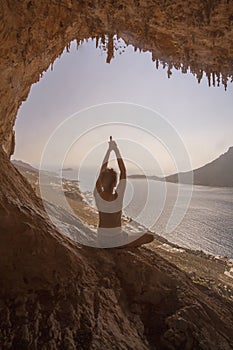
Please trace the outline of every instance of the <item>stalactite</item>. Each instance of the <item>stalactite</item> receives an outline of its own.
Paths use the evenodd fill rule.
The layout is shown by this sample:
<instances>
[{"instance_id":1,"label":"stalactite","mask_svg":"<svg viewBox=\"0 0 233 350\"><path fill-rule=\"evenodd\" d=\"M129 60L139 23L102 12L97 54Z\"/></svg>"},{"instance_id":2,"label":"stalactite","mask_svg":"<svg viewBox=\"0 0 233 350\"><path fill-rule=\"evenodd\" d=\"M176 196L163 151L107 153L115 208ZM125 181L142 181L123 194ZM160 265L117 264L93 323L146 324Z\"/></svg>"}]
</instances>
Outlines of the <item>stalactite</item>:
<instances>
[{"instance_id":1,"label":"stalactite","mask_svg":"<svg viewBox=\"0 0 233 350\"><path fill-rule=\"evenodd\" d=\"M211 75L207 70L206 74L208 81L208 85L210 88L211 84Z\"/></svg>"},{"instance_id":2,"label":"stalactite","mask_svg":"<svg viewBox=\"0 0 233 350\"><path fill-rule=\"evenodd\" d=\"M200 83L202 79L203 75L203 70L199 70L199 72L197 74L198 83Z\"/></svg>"},{"instance_id":3,"label":"stalactite","mask_svg":"<svg viewBox=\"0 0 233 350\"><path fill-rule=\"evenodd\" d=\"M222 83L224 86L226 92L227 87L227 83L228 79L227 76L223 75L222 76Z\"/></svg>"},{"instance_id":4,"label":"stalactite","mask_svg":"<svg viewBox=\"0 0 233 350\"><path fill-rule=\"evenodd\" d=\"M176 70L180 70L181 66L181 64L177 62L176 62L172 65L174 66Z\"/></svg>"},{"instance_id":5,"label":"stalactite","mask_svg":"<svg viewBox=\"0 0 233 350\"><path fill-rule=\"evenodd\" d=\"M108 37L107 53L107 57L106 62L109 63L110 63L111 59L114 58L114 47L113 36L111 33Z\"/></svg>"},{"instance_id":6,"label":"stalactite","mask_svg":"<svg viewBox=\"0 0 233 350\"><path fill-rule=\"evenodd\" d=\"M169 62L168 67L167 74L169 79L172 74L172 70L171 72L172 66L172 64L170 63Z\"/></svg>"},{"instance_id":7,"label":"stalactite","mask_svg":"<svg viewBox=\"0 0 233 350\"><path fill-rule=\"evenodd\" d=\"M220 73L217 73L217 85L219 88L220 84Z\"/></svg>"},{"instance_id":8,"label":"stalactite","mask_svg":"<svg viewBox=\"0 0 233 350\"><path fill-rule=\"evenodd\" d=\"M96 48L98 48L99 44L100 37L98 36L97 35L95 39L96 41Z\"/></svg>"},{"instance_id":9,"label":"stalactite","mask_svg":"<svg viewBox=\"0 0 233 350\"><path fill-rule=\"evenodd\" d=\"M188 70L188 66L185 62L181 67L181 69L182 73L186 74Z\"/></svg>"},{"instance_id":10,"label":"stalactite","mask_svg":"<svg viewBox=\"0 0 233 350\"><path fill-rule=\"evenodd\" d=\"M215 88L215 74L216 73L212 72L212 84Z\"/></svg>"},{"instance_id":11,"label":"stalactite","mask_svg":"<svg viewBox=\"0 0 233 350\"><path fill-rule=\"evenodd\" d=\"M68 54L70 51L70 44L69 42L66 46L66 50Z\"/></svg>"},{"instance_id":12,"label":"stalactite","mask_svg":"<svg viewBox=\"0 0 233 350\"><path fill-rule=\"evenodd\" d=\"M101 41L102 45L105 45L106 44L106 40L105 35L102 35L101 37Z\"/></svg>"},{"instance_id":13,"label":"stalactite","mask_svg":"<svg viewBox=\"0 0 233 350\"><path fill-rule=\"evenodd\" d=\"M153 50L152 53L152 60L153 62L156 61L156 56Z\"/></svg>"}]
</instances>

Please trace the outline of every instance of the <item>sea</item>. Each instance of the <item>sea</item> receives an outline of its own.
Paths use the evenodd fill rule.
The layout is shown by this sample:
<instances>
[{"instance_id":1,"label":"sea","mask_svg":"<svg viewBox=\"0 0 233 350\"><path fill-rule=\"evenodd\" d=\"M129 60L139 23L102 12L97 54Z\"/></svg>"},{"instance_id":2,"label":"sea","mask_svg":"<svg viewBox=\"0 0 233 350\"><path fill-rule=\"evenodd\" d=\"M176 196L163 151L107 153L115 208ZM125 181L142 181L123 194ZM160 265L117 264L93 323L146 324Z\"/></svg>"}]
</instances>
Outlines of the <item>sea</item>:
<instances>
[{"instance_id":1,"label":"sea","mask_svg":"<svg viewBox=\"0 0 233 350\"><path fill-rule=\"evenodd\" d=\"M217 256L233 258L233 188L221 188L202 186L194 186L168 183L145 178L128 178L124 202L123 211L124 215L131 218L147 228L151 231L182 247L200 251ZM94 208L93 191L96 179L96 174L89 171L78 172L74 170L63 171L62 177L72 180L78 180L80 188L87 202Z\"/></svg>"}]
</instances>

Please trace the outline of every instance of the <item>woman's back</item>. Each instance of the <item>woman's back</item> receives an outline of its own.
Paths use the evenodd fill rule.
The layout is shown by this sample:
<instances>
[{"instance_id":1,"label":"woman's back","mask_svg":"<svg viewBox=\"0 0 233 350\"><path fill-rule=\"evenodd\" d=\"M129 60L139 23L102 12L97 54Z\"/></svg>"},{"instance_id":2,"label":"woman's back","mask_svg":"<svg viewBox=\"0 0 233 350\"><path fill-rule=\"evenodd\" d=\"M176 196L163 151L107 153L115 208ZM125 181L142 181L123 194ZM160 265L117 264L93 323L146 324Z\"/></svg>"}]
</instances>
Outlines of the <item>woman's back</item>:
<instances>
[{"instance_id":1,"label":"woman's back","mask_svg":"<svg viewBox=\"0 0 233 350\"><path fill-rule=\"evenodd\" d=\"M99 227L106 228L110 228L121 227L121 221L123 202L124 195L126 184L126 180L120 180L115 193L110 193L103 191L99 191L95 188L94 194L96 205L99 212Z\"/></svg>"}]
</instances>

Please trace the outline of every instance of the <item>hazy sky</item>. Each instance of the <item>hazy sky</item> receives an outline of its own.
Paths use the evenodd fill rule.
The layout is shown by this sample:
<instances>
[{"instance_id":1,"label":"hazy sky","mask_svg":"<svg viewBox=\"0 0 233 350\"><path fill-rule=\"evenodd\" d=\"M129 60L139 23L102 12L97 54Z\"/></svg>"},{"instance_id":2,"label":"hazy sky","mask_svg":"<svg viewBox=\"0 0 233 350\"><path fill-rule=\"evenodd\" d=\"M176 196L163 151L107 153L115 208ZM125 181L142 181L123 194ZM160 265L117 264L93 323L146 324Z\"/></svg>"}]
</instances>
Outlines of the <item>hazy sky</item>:
<instances>
[{"instance_id":1,"label":"hazy sky","mask_svg":"<svg viewBox=\"0 0 233 350\"><path fill-rule=\"evenodd\" d=\"M150 53L134 52L133 46L128 47L122 55L117 55L110 64L106 64L106 54L99 49L95 49L95 41L84 42L76 51L76 44L72 44L70 53L64 52L62 56L56 60L53 70L49 69L38 83L33 85L27 101L21 106L15 127L16 133L16 147L14 158L23 160L36 166L40 163L41 155L48 140L52 134L56 136L59 146L55 145L58 154L61 147L66 155L65 164L72 166L79 165L80 162L89 166L99 163L107 146L104 142L111 133L118 140L123 156L128 159L128 165L135 163L138 170L142 166L147 173L160 173L160 168L165 173L175 172L176 167L174 163L179 158L183 157L178 147L174 146L176 138L180 136L189 155L194 169L212 160L225 151L233 144L233 84L229 84L227 91L222 87L208 87L206 77L199 85L191 73L183 74L175 69L169 80L165 69L156 70L155 65L152 61ZM187 163L179 159L179 170L188 170ZM131 104L111 104L109 102L123 102ZM63 122L62 127L57 129L58 133L53 134L55 129ZM87 110L90 106L105 104ZM135 106L133 104L140 105L150 109ZM71 115L75 118L74 125L72 120ZM78 134L75 140L76 129ZM79 110L85 110L78 114ZM88 128L93 129L87 132Z\"/></svg>"}]
</instances>

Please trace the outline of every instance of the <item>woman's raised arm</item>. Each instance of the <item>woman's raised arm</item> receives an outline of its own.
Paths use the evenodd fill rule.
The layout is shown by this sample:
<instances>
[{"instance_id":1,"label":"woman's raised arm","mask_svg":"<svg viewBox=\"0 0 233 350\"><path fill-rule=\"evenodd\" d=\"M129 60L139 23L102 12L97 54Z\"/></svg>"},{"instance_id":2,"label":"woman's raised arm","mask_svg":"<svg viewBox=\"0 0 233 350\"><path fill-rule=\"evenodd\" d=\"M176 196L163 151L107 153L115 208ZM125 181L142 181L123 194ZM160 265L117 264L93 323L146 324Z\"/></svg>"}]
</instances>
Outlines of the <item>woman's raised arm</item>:
<instances>
[{"instance_id":1,"label":"woman's raised arm","mask_svg":"<svg viewBox=\"0 0 233 350\"><path fill-rule=\"evenodd\" d=\"M123 160L118 147L115 141L112 141L112 137L110 135L110 140L109 145L110 143L110 148L115 152L117 159L118 164L120 171L120 180L122 179L126 179L126 168Z\"/></svg>"},{"instance_id":2,"label":"woman's raised arm","mask_svg":"<svg viewBox=\"0 0 233 350\"><path fill-rule=\"evenodd\" d=\"M99 174L99 175L96 182L96 188L98 191L99 193L101 190L101 181L100 179L101 173L105 171L107 167L108 163L111 150L110 147L110 141L109 143L109 147L104 157L101 168Z\"/></svg>"}]
</instances>

